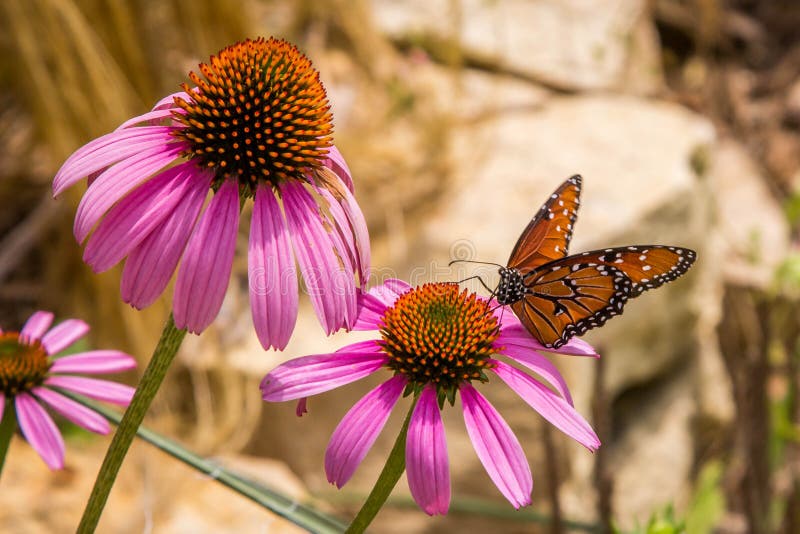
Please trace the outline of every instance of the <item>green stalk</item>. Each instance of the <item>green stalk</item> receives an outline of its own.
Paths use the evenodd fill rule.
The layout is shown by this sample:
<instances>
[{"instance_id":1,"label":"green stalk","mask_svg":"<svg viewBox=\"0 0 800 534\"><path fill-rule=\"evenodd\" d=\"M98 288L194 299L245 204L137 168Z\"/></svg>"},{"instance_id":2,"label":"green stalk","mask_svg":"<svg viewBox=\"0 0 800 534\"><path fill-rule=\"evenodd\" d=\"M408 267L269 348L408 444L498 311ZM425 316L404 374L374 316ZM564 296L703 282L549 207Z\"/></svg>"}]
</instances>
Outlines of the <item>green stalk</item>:
<instances>
[{"instance_id":1,"label":"green stalk","mask_svg":"<svg viewBox=\"0 0 800 534\"><path fill-rule=\"evenodd\" d=\"M341 533L345 527L335 519L280 494L265 486L240 475L188 450L176 442L141 425L136 433L139 437L189 466L201 472L274 513L309 531L319 533ZM98 413L114 424L119 425L122 418L117 411L106 407L66 390L59 390L65 395Z\"/></svg>"},{"instance_id":2,"label":"green stalk","mask_svg":"<svg viewBox=\"0 0 800 534\"><path fill-rule=\"evenodd\" d=\"M416 405L418 397L415 396L404 422L403 426L399 434L376 483L359 512L345 532L347 534L360 534L365 531L382 507L405 470L405 454L407 434L411 416Z\"/></svg>"},{"instance_id":3,"label":"green stalk","mask_svg":"<svg viewBox=\"0 0 800 534\"><path fill-rule=\"evenodd\" d=\"M172 315L170 315L149 363L138 386L131 402L122 419L109 447L77 530L78 534L90 534L94 532L123 461L140 425L172 362L186 334L186 330L177 330Z\"/></svg>"},{"instance_id":4,"label":"green stalk","mask_svg":"<svg viewBox=\"0 0 800 534\"><path fill-rule=\"evenodd\" d=\"M16 427L16 420L15 411L12 399L6 399L6 404L3 417L0 423L0 475L2 472L7 452Z\"/></svg>"}]
</instances>

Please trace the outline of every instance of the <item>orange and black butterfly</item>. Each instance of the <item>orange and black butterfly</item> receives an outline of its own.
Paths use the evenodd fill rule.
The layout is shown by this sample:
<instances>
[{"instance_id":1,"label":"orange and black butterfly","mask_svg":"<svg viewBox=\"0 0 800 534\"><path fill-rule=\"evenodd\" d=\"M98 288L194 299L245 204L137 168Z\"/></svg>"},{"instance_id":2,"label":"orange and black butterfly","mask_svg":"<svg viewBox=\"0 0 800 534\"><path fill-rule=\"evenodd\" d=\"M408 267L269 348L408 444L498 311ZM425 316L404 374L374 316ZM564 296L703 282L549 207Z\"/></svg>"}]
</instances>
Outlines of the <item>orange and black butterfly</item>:
<instances>
[{"instance_id":1,"label":"orange and black butterfly","mask_svg":"<svg viewBox=\"0 0 800 534\"><path fill-rule=\"evenodd\" d=\"M557 348L565 344L573 335L582 334L591 328L604 324L607 319L621 313L627 300L675 279L685 273L696 259L696 253L690 249L659 245L642 245L603 249L568 256L567 252L579 206L582 178L577 175L565 181L548 199L525 229L515 245L506 267L500 267L500 282L494 293L499 305L509 305L528 331L547 348Z\"/></svg>"}]
</instances>

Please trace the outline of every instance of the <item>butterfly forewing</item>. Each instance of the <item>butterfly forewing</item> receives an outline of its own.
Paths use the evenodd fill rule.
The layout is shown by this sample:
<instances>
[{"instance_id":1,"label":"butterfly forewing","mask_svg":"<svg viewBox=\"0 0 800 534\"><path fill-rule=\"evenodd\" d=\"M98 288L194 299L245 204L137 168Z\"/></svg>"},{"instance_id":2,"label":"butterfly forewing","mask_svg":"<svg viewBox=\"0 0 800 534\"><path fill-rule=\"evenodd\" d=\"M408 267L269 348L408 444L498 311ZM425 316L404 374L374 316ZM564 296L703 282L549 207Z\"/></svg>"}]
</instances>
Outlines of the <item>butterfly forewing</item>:
<instances>
[{"instance_id":1,"label":"butterfly forewing","mask_svg":"<svg viewBox=\"0 0 800 534\"><path fill-rule=\"evenodd\" d=\"M526 272L546 263L566 256L574 225L577 216L582 180L579 175L575 175L564 182L550 197L540 209L525 229L514 247L508 262L508 267L515 268L524 267Z\"/></svg>"},{"instance_id":2,"label":"butterfly forewing","mask_svg":"<svg viewBox=\"0 0 800 534\"><path fill-rule=\"evenodd\" d=\"M623 272L632 282L631 297L639 296L644 291L658 287L677 278L686 272L696 259L696 254L693 250L677 247L657 245L639 245L606 249L582 253L576 256L581 262L601 264L614 267Z\"/></svg>"},{"instance_id":3,"label":"butterfly forewing","mask_svg":"<svg viewBox=\"0 0 800 534\"><path fill-rule=\"evenodd\" d=\"M573 335L582 334L590 328L602 325L607 319L620 313L632 290L632 282L623 272L615 267L593 262L586 262L582 256L573 256L549 263L525 276L525 297L512 304L512 309L523 324L542 344L549 348L558 348L567 342Z\"/></svg>"}]
</instances>

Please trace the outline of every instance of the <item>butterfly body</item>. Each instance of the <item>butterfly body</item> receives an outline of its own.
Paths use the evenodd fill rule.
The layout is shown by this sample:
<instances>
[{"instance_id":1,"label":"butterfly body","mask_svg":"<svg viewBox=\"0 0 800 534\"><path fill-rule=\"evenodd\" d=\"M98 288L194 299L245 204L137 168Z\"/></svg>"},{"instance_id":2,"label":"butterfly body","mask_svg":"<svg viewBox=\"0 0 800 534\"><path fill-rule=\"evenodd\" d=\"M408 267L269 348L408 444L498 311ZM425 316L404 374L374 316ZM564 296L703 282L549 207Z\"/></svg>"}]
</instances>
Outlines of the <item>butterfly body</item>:
<instances>
[{"instance_id":1,"label":"butterfly body","mask_svg":"<svg viewBox=\"0 0 800 534\"><path fill-rule=\"evenodd\" d=\"M567 251L576 218L582 181L580 176L573 176L562 184L548 199L523 232L512 251L507 267L499 268L500 281L494 295L500 305L509 305L528 331L547 348L559 348L575 335L579 335L621 313L627 300L677 278L687 271L697 257L694 251L679 247L656 245L642 245L602 249L568 256Z\"/></svg>"}]
</instances>

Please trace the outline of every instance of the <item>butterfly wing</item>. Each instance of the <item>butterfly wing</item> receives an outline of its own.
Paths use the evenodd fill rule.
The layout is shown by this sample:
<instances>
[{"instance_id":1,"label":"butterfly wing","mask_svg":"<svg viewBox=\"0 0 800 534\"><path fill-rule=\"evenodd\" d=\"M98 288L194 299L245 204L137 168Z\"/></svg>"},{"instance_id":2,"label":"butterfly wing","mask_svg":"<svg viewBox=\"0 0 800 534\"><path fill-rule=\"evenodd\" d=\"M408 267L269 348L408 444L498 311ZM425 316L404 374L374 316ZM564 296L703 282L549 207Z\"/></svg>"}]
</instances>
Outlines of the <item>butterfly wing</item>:
<instances>
[{"instance_id":1,"label":"butterfly wing","mask_svg":"<svg viewBox=\"0 0 800 534\"><path fill-rule=\"evenodd\" d=\"M579 205L582 179L579 175L575 175L565 181L550 197L540 209L522 233L515 246L508 261L508 267L517 269L524 273L528 273L537 267L549 262L566 256Z\"/></svg>"},{"instance_id":2,"label":"butterfly wing","mask_svg":"<svg viewBox=\"0 0 800 534\"><path fill-rule=\"evenodd\" d=\"M591 328L604 324L606 320L620 313L632 290L632 280L614 266L609 266L595 262L586 262L583 256L571 256L550 263L524 276L525 296L511 305L514 312L529 332L547 348L558 348L567 342L573 335L582 334Z\"/></svg>"},{"instance_id":3,"label":"butterfly wing","mask_svg":"<svg viewBox=\"0 0 800 534\"><path fill-rule=\"evenodd\" d=\"M683 275L695 261L697 255L693 250L677 247L658 245L638 245L624 247L612 248L582 253L576 256L582 262L600 264L613 267L623 272L632 282L631 298L639 295L645 291L658 287Z\"/></svg>"}]
</instances>

